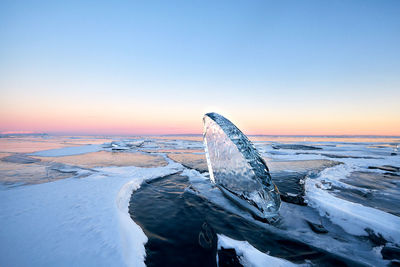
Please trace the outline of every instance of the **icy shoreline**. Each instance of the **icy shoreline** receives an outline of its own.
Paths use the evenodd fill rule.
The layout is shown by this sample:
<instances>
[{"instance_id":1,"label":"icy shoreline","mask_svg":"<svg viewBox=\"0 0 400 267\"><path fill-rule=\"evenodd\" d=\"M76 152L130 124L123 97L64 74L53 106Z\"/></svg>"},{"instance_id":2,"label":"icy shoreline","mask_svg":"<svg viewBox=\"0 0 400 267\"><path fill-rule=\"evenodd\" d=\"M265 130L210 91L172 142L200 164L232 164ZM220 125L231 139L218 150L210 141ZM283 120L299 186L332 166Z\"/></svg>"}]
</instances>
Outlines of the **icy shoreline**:
<instances>
[{"instance_id":1,"label":"icy shoreline","mask_svg":"<svg viewBox=\"0 0 400 267\"><path fill-rule=\"evenodd\" d=\"M182 170L182 165L170 162L168 166L153 168L123 167L115 167L97 168L93 174L83 179L71 178L53 182L16 188L0 191L0 238L2 242L0 249L0 266L6 266L99 266L144 266L145 252L144 244L148 241L142 230L130 217L128 210L129 200L132 192L138 189L143 181L172 174Z\"/></svg>"},{"instance_id":2,"label":"icy shoreline","mask_svg":"<svg viewBox=\"0 0 400 267\"><path fill-rule=\"evenodd\" d=\"M400 217L391 214L380 210L355 203L336 197L329 192L330 186L334 183L336 186L351 187L351 186L339 181L346 173L350 173L351 168L345 165L339 165L334 167L328 168L323 171L315 178L307 178L305 184L306 194L306 198L308 205L318 210L321 216L326 216L334 223L342 227L347 232L353 235L364 236L368 235L367 229L373 230L376 234L380 234L388 241L396 244L400 244Z\"/></svg>"}]
</instances>

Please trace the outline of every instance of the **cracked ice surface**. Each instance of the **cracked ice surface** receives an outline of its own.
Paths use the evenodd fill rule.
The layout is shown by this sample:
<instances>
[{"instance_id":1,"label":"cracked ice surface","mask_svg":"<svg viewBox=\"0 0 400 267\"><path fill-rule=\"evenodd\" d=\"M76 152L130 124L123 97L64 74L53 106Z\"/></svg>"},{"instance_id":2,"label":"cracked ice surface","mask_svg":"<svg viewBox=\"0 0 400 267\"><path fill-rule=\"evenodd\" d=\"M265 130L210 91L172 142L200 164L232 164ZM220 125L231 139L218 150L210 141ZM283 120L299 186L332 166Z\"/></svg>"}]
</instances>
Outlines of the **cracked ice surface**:
<instances>
[{"instance_id":1,"label":"cracked ice surface","mask_svg":"<svg viewBox=\"0 0 400 267\"><path fill-rule=\"evenodd\" d=\"M215 113L208 113L203 117L204 127L204 132L203 136L206 155L211 181L216 184L225 194L240 205L250 210L253 214L262 218L268 218L276 215L280 206L280 199L278 190L271 179L267 165L253 145L241 131L227 119L220 115Z\"/></svg>"}]
</instances>

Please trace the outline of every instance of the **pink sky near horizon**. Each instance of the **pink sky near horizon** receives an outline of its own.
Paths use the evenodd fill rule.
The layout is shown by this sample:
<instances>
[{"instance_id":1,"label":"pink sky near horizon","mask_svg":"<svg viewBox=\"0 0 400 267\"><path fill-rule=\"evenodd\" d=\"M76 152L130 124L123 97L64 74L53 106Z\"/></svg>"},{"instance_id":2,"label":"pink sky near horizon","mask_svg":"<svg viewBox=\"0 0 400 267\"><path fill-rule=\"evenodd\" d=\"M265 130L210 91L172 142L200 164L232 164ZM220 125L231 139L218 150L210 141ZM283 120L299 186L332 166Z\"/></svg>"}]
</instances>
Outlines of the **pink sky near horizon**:
<instances>
[{"instance_id":1,"label":"pink sky near horizon","mask_svg":"<svg viewBox=\"0 0 400 267\"><path fill-rule=\"evenodd\" d=\"M229 101L210 101L211 105L202 105L202 101L195 100L185 101L170 99L146 99L118 96L110 100L105 93L92 96L80 94L78 99L74 99L77 95L67 95L67 91L51 95L44 96L38 92L26 90L23 98L18 98L21 94L3 94L0 100L0 132L21 131L43 132L53 134L87 134L94 135L98 134L127 135L188 134L202 134L202 116L208 112L217 112L226 117L247 134L284 135L381 135L400 136L400 109L396 105L397 99L379 102L370 101L358 102L352 99L330 106L321 100L313 105L286 103L279 99L272 101L267 105L256 105L250 101L241 100ZM378 108L370 108L373 104Z\"/></svg>"},{"instance_id":2,"label":"pink sky near horizon","mask_svg":"<svg viewBox=\"0 0 400 267\"><path fill-rule=\"evenodd\" d=\"M208 111L199 110L155 112L133 110L130 112L126 110L118 110L111 105L107 110L101 112L95 111L84 113L70 111L56 110L47 110L37 111L20 110L14 113L6 112L0 108L0 132L30 132L39 133L81 135L87 134L92 135L150 135L173 134L202 134L202 116ZM329 116L329 114L309 114L299 111L295 117L293 113L283 113L272 116L267 113L243 113L237 110L224 110L219 113L225 116L240 128L245 134L286 135L375 135L400 136L400 123L397 117L377 117L370 116L360 117L355 114Z\"/></svg>"}]
</instances>

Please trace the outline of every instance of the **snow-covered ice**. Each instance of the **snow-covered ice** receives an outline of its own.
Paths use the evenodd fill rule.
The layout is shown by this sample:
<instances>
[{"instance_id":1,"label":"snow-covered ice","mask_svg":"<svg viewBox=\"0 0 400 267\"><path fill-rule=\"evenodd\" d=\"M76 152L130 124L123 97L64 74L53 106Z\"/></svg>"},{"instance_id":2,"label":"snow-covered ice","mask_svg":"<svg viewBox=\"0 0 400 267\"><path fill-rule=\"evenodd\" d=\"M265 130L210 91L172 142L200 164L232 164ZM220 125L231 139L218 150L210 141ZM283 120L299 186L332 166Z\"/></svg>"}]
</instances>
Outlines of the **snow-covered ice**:
<instances>
[{"instance_id":1,"label":"snow-covered ice","mask_svg":"<svg viewBox=\"0 0 400 267\"><path fill-rule=\"evenodd\" d=\"M349 168L345 165L340 165L323 170L315 179L308 178L305 185L306 193L306 198L308 205L317 209L322 216L327 216L333 222L339 225L347 232L354 235L368 235L365 229L371 229L380 234L389 241L400 245L400 217L391 214L386 212L342 199L334 196L325 189L327 183L329 184L333 183L340 184L339 178L344 176L345 170Z\"/></svg>"},{"instance_id":2,"label":"snow-covered ice","mask_svg":"<svg viewBox=\"0 0 400 267\"><path fill-rule=\"evenodd\" d=\"M99 151L103 149L103 145L93 144L88 144L90 145L77 146L54 149L38 151L30 154L30 155L34 156L53 157L67 156L83 154L91 152L95 152Z\"/></svg>"},{"instance_id":3,"label":"snow-covered ice","mask_svg":"<svg viewBox=\"0 0 400 267\"><path fill-rule=\"evenodd\" d=\"M179 164L170 162L169 166L153 168L123 167L113 167L97 168L94 173L83 179L71 178L43 184L20 187L0 191L0 256L0 266L144 266L145 249L144 248L147 238L139 226L133 222L128 213L128 205L132 191L138 189L143 181L176 173L184 168Z\"/></svg>"},{"instance_id":4,"label":"snow-covered ice","mask_svg":"<svg viewBox=\"0 0 400 267\"><path fill-rule=\"evenodd\" d=\"M276 257L271 256L258 250L251 245L246 241L241 241L235 240L223 235L218 234L218 249L225 248L231 248L235 249L237 256L239 256L239 260L242 265L246 267L266 267L264 266L279 267L300 266L302 265L297 265L287 260Z\"/></svg>"}]
</instances>

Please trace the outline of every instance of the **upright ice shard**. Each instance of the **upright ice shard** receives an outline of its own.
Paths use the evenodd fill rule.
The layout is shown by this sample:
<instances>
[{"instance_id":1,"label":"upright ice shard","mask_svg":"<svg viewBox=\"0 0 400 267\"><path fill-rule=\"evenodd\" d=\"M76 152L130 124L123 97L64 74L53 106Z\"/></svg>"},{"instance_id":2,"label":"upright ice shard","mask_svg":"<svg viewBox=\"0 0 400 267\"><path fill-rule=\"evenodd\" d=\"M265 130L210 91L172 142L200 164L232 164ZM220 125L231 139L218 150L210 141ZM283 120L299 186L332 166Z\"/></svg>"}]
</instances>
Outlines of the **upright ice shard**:
<instances>
[{"instance_id":1,"label":"upright ice shard","mask_svg":"<svg viewBox=\"0 0 400 267\"><path fill-rule=\"evenodd\" d=\"M232 123L224 117L216 113L208 113L203 117L204 127L203 138L208 167L211 181L217 185L224 194L241 206L247 209L254 215L261 218L266 219L276 216L280 206L280 200L279 191L272 181L267 165L254 146L244 134Z\"/></svg>"}]
</instances>

